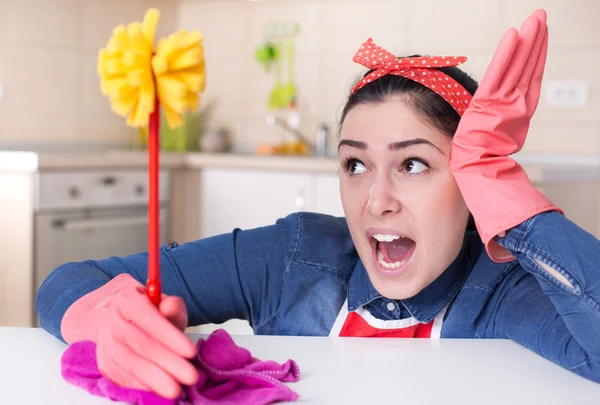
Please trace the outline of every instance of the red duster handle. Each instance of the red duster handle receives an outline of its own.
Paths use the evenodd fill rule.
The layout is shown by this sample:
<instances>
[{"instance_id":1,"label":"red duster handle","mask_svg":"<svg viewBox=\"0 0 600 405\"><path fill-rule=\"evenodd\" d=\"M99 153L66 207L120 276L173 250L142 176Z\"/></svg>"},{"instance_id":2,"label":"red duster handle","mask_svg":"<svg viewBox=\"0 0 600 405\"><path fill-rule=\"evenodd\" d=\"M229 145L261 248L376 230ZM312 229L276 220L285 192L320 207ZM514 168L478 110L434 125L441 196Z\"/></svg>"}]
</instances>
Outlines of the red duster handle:
<instances>
[{"instance_id":1,"label":"red duster handle","mask_svg":"<svg viewBox=\"0 0 600 405\"><path fill-rule=\"evenodd\" d=\"M149 178L148 241L148 271L147 294L151 301L157 306L160 304L161 298L160 266L159 263L159 181L158 177L159 161L159 149L160 141L159 137L160 119L160 104L157 96L155 100L155 105L154 110L149 119L148 144L149 161L148 162Z\"/></svg>"}]
</instances>

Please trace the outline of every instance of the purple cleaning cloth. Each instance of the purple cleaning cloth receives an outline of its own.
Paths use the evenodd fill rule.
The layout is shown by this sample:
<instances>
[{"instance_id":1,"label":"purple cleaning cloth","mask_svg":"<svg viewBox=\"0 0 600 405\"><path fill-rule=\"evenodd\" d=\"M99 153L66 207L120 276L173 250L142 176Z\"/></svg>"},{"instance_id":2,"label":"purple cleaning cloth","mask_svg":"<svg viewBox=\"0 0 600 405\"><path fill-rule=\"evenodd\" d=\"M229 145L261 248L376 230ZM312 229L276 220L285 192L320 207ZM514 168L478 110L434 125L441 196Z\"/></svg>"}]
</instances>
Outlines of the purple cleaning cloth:
<instances>
[{"instance_id":1,"label":"purple cleaning cloth","mask_svg":"<svg viewBox=\"0 0 600 405\"><path fill-rule=\"evenodd\" d=\"M201 339L196 343L197 355L192 361L199 373L199 381L193 386L182 386L182 392L177 399L167 399L148 391L120 387L99 372L96 359L96 344L90 341L75 342L68 347L61 358L61 375L67 382L84 389L91 394L136 405L210 405L214 404L237 405L265 405L282 401L295 401L299 396L282 382L295 382L299 380L300 372L297 363L291 359L282 364L272 361L262 361L252 357L249 351L236 345L227 332L221 329L212 333L206 340Z\"/></svg>"}]
</instances>

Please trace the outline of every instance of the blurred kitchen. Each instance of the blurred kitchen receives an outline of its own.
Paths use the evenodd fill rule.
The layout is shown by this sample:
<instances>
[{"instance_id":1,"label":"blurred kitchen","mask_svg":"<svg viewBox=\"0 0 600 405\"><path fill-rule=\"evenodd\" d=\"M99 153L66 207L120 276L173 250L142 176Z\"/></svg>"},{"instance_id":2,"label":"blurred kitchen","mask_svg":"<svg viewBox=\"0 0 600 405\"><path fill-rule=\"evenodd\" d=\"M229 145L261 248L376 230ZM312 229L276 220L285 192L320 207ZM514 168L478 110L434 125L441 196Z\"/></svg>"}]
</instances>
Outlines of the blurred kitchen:
<instances>
[{"instance_id":1,"label":"blurred kitchen","mask_svg":"<svg viewBox=\"0 0 600 405\"><path fill-rule=\"evenodd\" d=\"M272 224L279 217L301 210L343 215L338 189L336 150L337 121L349 88L362 69L351 60L358 46L368 37L397 54L459 54L470 58L463 68L480 80L505 28L518 24L537 7L545 7L549 15L550 46L542 97L524 149L514 157L526 167L532 181L584 228L600 238L600 53L600 0L261 0L0 0L0 295L0 325L29 326L36 322L33 312L33 295L50 270L64 262L146 251L147 186L145 132L133 130L111 110L107 98L101 94L96 66L98 54L116 25L141 20L149 6L161 10L157 39L178 29L200 30L204 36L207 80L199 111L185 115L185 125L173 131L163 126L161 136L161 242L183 242L243 228Z\"/></svg>"}]
</instances>

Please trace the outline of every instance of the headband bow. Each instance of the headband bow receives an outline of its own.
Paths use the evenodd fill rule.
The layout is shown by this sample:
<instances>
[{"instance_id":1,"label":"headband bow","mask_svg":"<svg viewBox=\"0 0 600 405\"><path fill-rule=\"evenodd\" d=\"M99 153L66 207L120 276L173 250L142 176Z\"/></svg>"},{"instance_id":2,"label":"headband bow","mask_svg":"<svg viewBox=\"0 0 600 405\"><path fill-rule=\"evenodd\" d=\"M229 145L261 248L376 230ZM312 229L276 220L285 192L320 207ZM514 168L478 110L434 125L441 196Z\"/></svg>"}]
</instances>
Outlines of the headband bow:
<instances>
[{"instance_id":1,"label":"headband bow","mask_svg":"<svg viewBox=\"0 0 600 405\"><path fill-rule=\"evenodd\" d=\"M352 95L365 85L387 74L392 74L405 77L423 85L435 92L443 98L462 116L473 96L460 84L451 77L435 68L457 66L467 61L467 57L451 56L440 56L405 58L398 58L391 53L375 44L370 37L366 42L363 43L353 58L353 61L373 70L370 74L366 76L353 88Z\"/></svg>"}]
</instances>

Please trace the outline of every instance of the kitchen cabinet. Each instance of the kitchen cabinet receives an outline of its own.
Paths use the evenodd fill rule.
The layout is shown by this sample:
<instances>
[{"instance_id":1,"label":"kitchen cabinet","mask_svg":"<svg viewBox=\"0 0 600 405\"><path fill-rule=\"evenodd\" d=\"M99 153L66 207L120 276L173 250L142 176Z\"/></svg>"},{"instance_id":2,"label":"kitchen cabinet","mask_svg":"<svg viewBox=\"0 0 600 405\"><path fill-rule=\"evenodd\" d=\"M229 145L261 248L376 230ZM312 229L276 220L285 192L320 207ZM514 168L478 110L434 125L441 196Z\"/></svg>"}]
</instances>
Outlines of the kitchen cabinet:
<instances>
[{"instance_id":1,"label":"kitchen cabinet","mask_svg":"<svg viewBox=\"0 0 600 405\"><path fill-rule=\"evenodd\" d=\"M306 210L312 197L311 178L308 174L292 172L288 173L274 172L262 170L250 170L210 168L202 170L201 181L201 205L202 209L201 232L202 237L229 232L235 228L248 229L273 224L277 219L296 211Z\"/></svg>"},{"instance_id":2,"label":"kitchen cabinet","mask_svg":"<svg viewBox=\"0 0 600 405\"><path fill-rule=\"evenodd\" d=\"M230 232L235 228L248 229L273 224L278 219L295 212L304 211L315 212L339 216L343 216L338 179L336 173L313 173L294 171L273 171L258 169L205 168L201 170L200 181L200 236L205 237Z\"/></svg>"},{"instance_id":3,"label":"kitchen cabinet","mask_svg":"<svg viewBox=\"0 0 600 405\"><path fill-rule=\"evenodd\" d=\"M339 176L335 173L321 173L313 175L314 187L314 203L312 207L313 212L323 213L336 216L343 217L344 215L339 188Z\"/></svg>"},{"instance_id":4,"label":"kitchen cabinet","mask_svg":"<svg viewBox=\"0 0 600 405\"><path fill-rule=\"evenodd\" d=\"M33 261L34 239L33 233L34 223L33 218L35 185L34 176L29 173L7 172L0 172L0 207L0 255L2 259L0 266L0 326L32 327L33 301Z\"/></svg>"}]
</instances>

